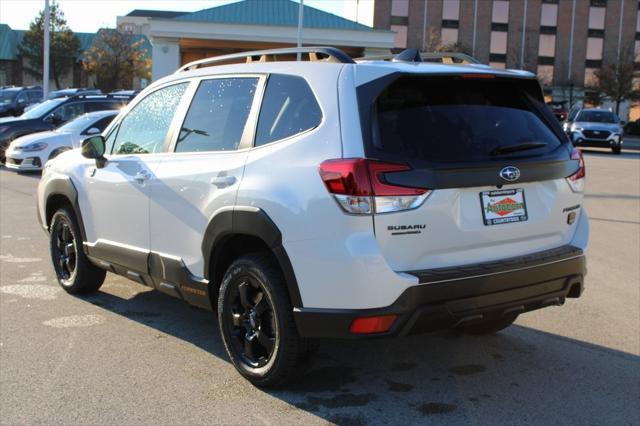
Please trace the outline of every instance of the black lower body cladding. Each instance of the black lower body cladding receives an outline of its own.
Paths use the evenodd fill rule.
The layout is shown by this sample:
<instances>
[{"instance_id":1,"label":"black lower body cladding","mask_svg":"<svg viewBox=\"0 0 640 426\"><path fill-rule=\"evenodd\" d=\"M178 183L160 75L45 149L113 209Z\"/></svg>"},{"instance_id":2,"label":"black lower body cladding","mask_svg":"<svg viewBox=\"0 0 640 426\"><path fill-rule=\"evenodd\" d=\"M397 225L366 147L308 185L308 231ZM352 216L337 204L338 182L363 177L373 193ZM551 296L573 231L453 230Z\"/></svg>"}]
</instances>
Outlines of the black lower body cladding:
<instances>
[{"instance_id":1,"label":"black lower body cladding","mask_svg":"<svg viewBox=\"0 0 640 426\"><path fill-rule=\"evenodd\" d=\"M418 277L421 284L407 289L392 305L383 308L356 310L303 308L295 309L294 317L300 336L314 338L359 338L403 335L428 332L485 321L564 303L565 299L578 297L582 294L586 272L586 261L582 250L568 245L560 248L498 262L488 262L457 268L447 268L408 272ZM353 334L349 331L354 318L381 315L398 315L389 332L376 334Z\"/></svg>"}]
</instances>

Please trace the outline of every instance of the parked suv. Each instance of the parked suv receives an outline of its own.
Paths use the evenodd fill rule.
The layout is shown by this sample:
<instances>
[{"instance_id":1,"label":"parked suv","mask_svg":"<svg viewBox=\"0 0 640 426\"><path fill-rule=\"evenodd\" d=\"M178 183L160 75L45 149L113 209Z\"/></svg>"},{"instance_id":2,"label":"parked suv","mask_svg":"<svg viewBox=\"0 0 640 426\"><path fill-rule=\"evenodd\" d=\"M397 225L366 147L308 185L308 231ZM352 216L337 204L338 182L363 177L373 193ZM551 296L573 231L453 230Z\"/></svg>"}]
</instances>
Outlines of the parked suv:
<instances>
[{"instance_id":1,"label":"parked suv","mask_svg":"<svg viewBox=\"0 0 640 426\"><path fill-rule=\"evenodd\" d=\"M0 119L0 163L5 163L5 152L12 140L24 135L42 131L51 130L84 113L96 111L120 109L129 102L130 96L102 95L77 95L71 97L52 99L45 101L24 113L20 117Z\"/></svg>"},{"instance_id":2,"label":"parked suv","mask_svg":"<svg viewBox=\"0 0 640 426\"><path fill-rule=\"evenodd\" d=\"M24 112L25 108L41 101L43 96L42 88L33 86L31 87L12 87L0 89L0 117L11 116L19 116Z\"/></svg>"},{"instance_id":3,"label":"parked suv","mask_svg":"<svg viewBox=\"0 0 640 426\"><path fill-rule=\"evenodd\" d=\"M404 335L452 327L473 334L493 333L508 326L523 312L561 304L582 294L589 223L583 208L584 163L545 104L537 78L529 72L492 69L478 65L420 63L418 53L399 55L416 61L353 60L336 48L305 48L245 53L197 61L147 87L100 135L85 139L80 150L67 151L48 163L38 189L38 217L49 236L52 261L59 283L69 294L97 291L110 271L216 312L225 349L238 372L258 386L272 386L292 378L315 338L359 338ZM311 61L272 61L279 57L294 58L297 51L309 55Z\"/></svg>"},{"instance_id":4,"label":"parked suv","mask_svg":"<svg viewBox=\"0 0 640 426\"><path fill-rule=\"evenodd\" d=\"M571 115L568 122L566 123L565 128L573 144L577 146L591 147L610 148L614 154L620 154L623 143L623 127L625 123L612 111L604 109L589 108L585 108L576 111Z\"/></svg>"}]
</instances>

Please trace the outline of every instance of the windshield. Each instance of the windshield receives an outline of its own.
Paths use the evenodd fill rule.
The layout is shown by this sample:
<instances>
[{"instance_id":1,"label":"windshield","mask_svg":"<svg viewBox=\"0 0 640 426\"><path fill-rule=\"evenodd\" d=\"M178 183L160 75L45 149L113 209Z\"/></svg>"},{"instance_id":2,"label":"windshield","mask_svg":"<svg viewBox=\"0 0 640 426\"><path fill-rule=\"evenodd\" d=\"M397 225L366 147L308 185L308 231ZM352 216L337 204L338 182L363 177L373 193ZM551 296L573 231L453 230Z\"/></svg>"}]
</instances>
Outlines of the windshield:
<instances>
[{"instance_id":1,"label":"windshield","mask_svg":"<svg viewBox=\"0 0 640 426\"><path fill-rule=\"evenodd\" d=\"M616 117L614 113L609 111L605 111L583 110L578 115L576 121L585 122L610 123L617 123Z\"/></svg>"},{"instance_id":2,"label":"windshield","mask_svg":"<svg viewBox=\"0 0 640 426\"><path fill-rule=\"evenodd\" d=\"M96 117L94 117L84 114L72 120L60 127L55 130L61 132L79 132L90 126L90 125L96 121Z\"/></svg>"},{"instance_id":3,"label":"windshield","mask_svg":"<svg viewBox=\"0 0 640 426\"><path fill-rule=\"evenodd\" d=\"M61 99L56 99L54 100L48 100L43 102L39 104L33 108L25 112L21 117L29 119L39 118L43 116L59 105L65 100Z\"/></svg>"},{"instance_id":4,"label":"windshield","mask_svg":"<svg viewBox=\"0 0 640 426\"><path fill-rule=\"evenodd\" d=\"M16 97L19 91L15 90L1 90L0 93L0 104L8 104L12 102Z\"/></svg>"},{"instance_id":5,"label":"windshield","mask_svg":"<svg viewBox=\"0 0 640 426\"><path fill-rule=\"evenodd\" d=\"M535 156L549 153L560 145L561 141L546 123L539 110L547 106L532 98L517 83L501 80L465 80L450 78L401 78L385 89L376 101L377 123L373 131L373 143L378 150L396 157L437 162L449 162L482 161L502 155Z\"/></svg>"}]
</instances>

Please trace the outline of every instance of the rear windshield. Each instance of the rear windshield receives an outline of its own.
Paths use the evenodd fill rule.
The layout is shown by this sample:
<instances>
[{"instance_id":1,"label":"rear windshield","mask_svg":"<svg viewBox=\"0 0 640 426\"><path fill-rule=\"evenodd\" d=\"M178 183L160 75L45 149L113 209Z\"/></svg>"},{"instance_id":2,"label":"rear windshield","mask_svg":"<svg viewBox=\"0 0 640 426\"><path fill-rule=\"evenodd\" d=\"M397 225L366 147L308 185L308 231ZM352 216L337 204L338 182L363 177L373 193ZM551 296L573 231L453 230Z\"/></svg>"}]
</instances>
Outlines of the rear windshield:
<instances>
[{"instance_id":1,"label":"rear windshield","mask_svg":"<svg viewBox=\"0 0 640 426\"><path fill-rule=\"evenodd\" d=\"M518 80L496 79L467 79L448 77L433 78L419 77L405 77L397 80L383 90L375 102L372 135L372 142L377 151L399 157L437 162L471 162L497 158L545 155L558 147L562 142L549 126L549 122L541 110L545 105L525 92Z\"/></svg>"}]
</instances>

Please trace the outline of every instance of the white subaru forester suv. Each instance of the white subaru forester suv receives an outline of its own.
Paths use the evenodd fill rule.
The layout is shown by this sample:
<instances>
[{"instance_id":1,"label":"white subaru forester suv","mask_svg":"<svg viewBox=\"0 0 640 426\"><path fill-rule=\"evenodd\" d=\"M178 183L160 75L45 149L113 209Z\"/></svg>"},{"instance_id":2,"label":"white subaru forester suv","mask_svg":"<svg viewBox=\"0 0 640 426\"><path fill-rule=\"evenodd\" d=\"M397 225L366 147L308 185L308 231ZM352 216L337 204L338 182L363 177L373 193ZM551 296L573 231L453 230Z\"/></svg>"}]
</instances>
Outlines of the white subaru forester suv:
<instances>
[{"instance_id":1,"label":"white subaru forester suv","mask_svg":"<svg viewBox=\"0 0 640 426\"><path fill-rule=\"evenodd\" d=\"M240 373L257 386L274 386L292 378L316 338L358 338L405 335L453 327L467 333L492 333L509 326L520 314L581 296L586 271L585 258L589 224L583 208L585 169L581 153L574 149L546 104L536 77L529 72L492 69L481 64L423 62L417 51L407 50L391 60L353 60L337 48L304 48L243 53L202 60L185 66L144 90L100 135L85 140L80 150L68 151L47 164L38 191L38 217L50 237L51 258L60 286L72 294L97 291L108 270L217 313L221 336L231 361ZM299 51L305 60L294 61Z\"/></svg>"}]
</instances>

